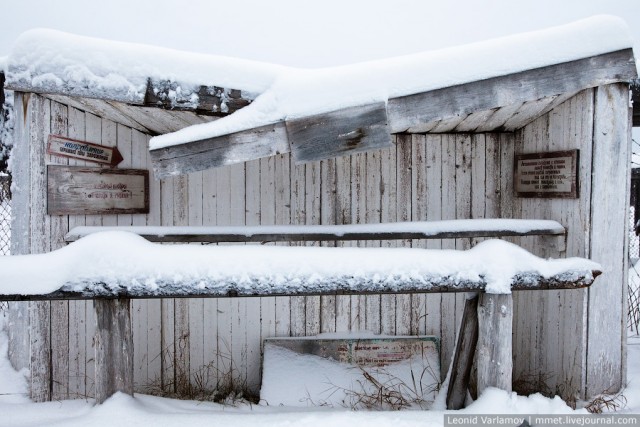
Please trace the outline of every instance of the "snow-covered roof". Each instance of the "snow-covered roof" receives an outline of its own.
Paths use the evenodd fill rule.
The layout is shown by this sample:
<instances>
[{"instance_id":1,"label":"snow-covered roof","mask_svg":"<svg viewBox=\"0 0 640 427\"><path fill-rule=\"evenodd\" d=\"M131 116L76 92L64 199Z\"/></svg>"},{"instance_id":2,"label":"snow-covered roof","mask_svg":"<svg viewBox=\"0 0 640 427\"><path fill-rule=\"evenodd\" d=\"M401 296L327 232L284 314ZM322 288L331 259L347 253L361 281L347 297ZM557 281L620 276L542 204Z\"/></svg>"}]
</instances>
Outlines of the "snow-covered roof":
<instances>
[{"instance_id":1,"label":"snow-covered roof","mask_svg":"<svg viewBox=\"0 0 640 427\"><path fill-rule=\"evenodd\" d=\"M460 117L453 128L439 127L438 132L450 130L466 131L503 129L511 130L534 118L520 114L520 120L511 124L506 120L490 122L490 116L502 107L544 99L550 105L585 88L635 78L636 72L628 28L622 19L610 16L598 16L562 26L463 46L346 66L316 69L301 69L230 58L182 52L154 47L93 39L47 30L32 30L20 36L7 59L7 87L17 90L43 93L55 100L91 110L143 131L162 134L151 139L150 146L156 174L162 176L204 169L290 151L297 163L391 145L389 133L427 132L439 122L452 117ZM130 120L131 108L137 105L198 112L197 120L173 110L146 124L138 113ZM460 124L463 118L476 112L486 112L486 123ZM460 93L442 91L474 84L480 83ZM533 70L546 70L554 79L545 80L546 73L521 74ZM448 100L464 96L469 98L452 106ZM211 114L224 115L220 120L211 120ZM515 80L498 79L513 75ZM105 101L97 106L95 99Z\"/></svg>"},{"instance_id":2,"label":"snow-covered roof","mask_svg":"<svg viewBox=\"0 0 640 427\"><path fill-rule=\"evenodd\" d=\"M508 242L497 240L488 240L467 251L394 248L342 248L265 246L259 245L229 246L162 245L149 242L131 233L108 231L90 235L65 247L46 254L0 257L2 280L0 300L20 296L56 295L65 298L101 296L229 296L396 292L458 290L483 290L496 293L509 293L512 288L525 289L543 284L564 287L588 286L602 268L595 262L578 258L543 260Z\"/></svg>"}]
</instances>

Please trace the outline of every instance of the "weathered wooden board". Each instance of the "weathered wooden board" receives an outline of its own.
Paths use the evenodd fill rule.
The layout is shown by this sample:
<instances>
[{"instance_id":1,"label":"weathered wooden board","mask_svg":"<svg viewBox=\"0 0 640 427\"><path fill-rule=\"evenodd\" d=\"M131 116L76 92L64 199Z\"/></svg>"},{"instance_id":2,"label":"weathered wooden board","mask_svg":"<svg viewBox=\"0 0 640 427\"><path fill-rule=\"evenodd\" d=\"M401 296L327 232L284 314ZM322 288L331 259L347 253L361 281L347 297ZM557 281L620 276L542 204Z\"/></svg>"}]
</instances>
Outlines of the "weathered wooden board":
<instances>
[{"instance_id":1,"label":"weathered wooden board","mask_svg":"<svg viewBox=\"0 0 640 427\"><path fill-rule=\"evenodd\" d=\"M514 160L514 190L517 197L556 198L577 198L579 193L579 181L578 177L579 163L579 150L571 150L569 151L562 151L516 154Z\"/></svg>"},{"instance_id":2,"label":"weathered wooden board","mask_svg":"<svg viewBox=\"0 0 640 427\"><path fill-rule=\"evenodd\" d=\"M605 84L630 80L636 77L635 62L631 48L619 51L508 75L450 87L404 97L389 99L388 104L389 130L394 133L402 132L414 127L437 120L510 105L517 103L580 90Z\"/></svg>"},{"instance_id":3,"label":"weathered wooden board","mask_svg":"<svg viewBox=\"0 0 640 427\"><path fill-rule=\"evenodd\" d=\"M109 147L69 138L58 135L51 134L48 138L47 153L51 155L79 159L94 163L104 164L113 167L122 162L123 158L117 147Z\"/></svg>"},{"instance_id":4,"label":"weathered wooden board","mask_svg":"<svg viewBox=\"0 0 640 427\"><path fill-rule=\"evenodd\" d=\"M47 165L47 214L52 215L93 214L132 214L149 212L149 175L147 170L125 169L110 169Z\"/></svg>"},{"instance_id":5,"label":"weathered wooden board","mask_svg":"<svg viewBox=\"0 0 640 427\"><path fill-rule=\"evenodd\" d=\"M366 151L374 149L389 148L392 144L389 131L387 127L387 116L385 103L377 103L360 107L353 107L327 113L286 121L287 134L295 164L309 162Z\"/></svg>"},{"instance_id":6,"label":"weathered wooden board","mask_svg":"<svg viewBox=\"0 0 640 427\"><path fill-rule=\"evenodd\" d=\"M478 331L477 354L478 377L477 381L478 395L489 387L495 387L507 391L512 391L512 369L513 365L512 348L513 301L511 294L491 294L481 293L478 305Z\"/></svg>"},{"instance_id":7,"label":"weathered wooden board","mask_svg":"<svg viewBox=\"0 0 640 427\"><path fill-rule=\"evenodd\" d=\"M451 375L447 392L447 409L454 410L463 408L466 399L470 381L473 361L475 356L478 338L478 312L477 310L479 297L477 295L472 298L467 298L457 340L456 350L452 364Z\"/></svg>"},{"instance_id":8,"label":"weathered wooden board","mask_svg":"<svg viewBox=\"0 0 640 427\"><path fill-rule=\"evenodd\" d=\"M245 132L163 148L150 151L154 171L155 179L239 163L263 157L290 152L284 123L276 123Z\"/></svg>"}]
</instances>

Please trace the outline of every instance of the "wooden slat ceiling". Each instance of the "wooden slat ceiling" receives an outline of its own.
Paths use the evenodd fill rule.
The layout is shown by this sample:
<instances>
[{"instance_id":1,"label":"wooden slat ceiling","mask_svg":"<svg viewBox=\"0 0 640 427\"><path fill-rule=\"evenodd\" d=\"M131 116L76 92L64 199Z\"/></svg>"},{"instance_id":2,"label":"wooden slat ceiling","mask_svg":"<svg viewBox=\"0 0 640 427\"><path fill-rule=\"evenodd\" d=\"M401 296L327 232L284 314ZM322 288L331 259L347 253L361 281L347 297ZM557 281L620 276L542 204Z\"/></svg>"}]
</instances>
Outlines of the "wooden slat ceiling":
<instances>
[{"instance_id":1,"label":"wooden slat ceiling","mask_svg":"<svg viewBox=\"0 0 640 427\"><path fill-rule=\"evenodd\" d=\"M545 97L531 101L519 102L502 107L478 111L468 114L451 116L438 120L433 120L407 129L405 133L415 134L426 133L463 133L486 132L512 132L521 128L577 94L577 92L571 92L563 94ZM218 117L202 115L189 111L158 108L124 104L119 102L52 94L43 94L49 99L93 114L133 128L151 135L158 135L176 131L192 125L206 123L218 119Z\"/></svg>"}]
</instances>

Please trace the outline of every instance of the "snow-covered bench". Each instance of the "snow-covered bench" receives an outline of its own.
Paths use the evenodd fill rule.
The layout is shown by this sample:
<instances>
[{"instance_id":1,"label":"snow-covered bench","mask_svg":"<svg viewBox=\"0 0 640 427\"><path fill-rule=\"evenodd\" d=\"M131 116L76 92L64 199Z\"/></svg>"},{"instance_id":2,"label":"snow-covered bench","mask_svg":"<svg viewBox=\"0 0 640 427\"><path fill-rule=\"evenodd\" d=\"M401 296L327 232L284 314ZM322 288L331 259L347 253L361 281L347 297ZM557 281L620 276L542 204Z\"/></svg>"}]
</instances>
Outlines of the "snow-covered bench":
<instances>
[{"instance_id":1,"label":"snow-covered bench","mask_svg":"<svg viewBox=\"0 0 640 427\"><path fill-rule=\"evenodd\" d=\"M282 295L300 296L309 295L425 292L475 292L480 298L469 298L465 308L450 387L449 407L459 407L466 393L471 363L477 341L478 391L490 386L511 389L511 358L512 290L541 289L571 289L589 286L600 272L599 264L581 258L543 260L512 244L498 240L485 241L466 251L399 248L380 248L238 245L159 245L145 240L165 242L238 242L455 238L548 235L564 241L566 230L555 221L503 220L460 220L431 222L336 226L198 227L82 227L71 230L66 239L77 242L47 254L1 257L0 266L3 276L0 300L94 299L97 318L96 355L96 401L101 402L117 391L133 393L133 343L130 322L130 298L199 297L224 297Z\"/></svg>"}]
</instances>

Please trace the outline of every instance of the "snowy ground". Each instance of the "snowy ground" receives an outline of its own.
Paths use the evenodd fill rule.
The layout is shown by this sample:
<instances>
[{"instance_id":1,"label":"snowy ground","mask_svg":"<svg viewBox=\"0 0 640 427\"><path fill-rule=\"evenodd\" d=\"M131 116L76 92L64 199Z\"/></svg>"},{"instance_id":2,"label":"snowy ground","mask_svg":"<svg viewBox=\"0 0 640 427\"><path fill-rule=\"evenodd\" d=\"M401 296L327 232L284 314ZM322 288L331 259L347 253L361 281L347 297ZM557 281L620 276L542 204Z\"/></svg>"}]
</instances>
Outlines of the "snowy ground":
<instances>
[{"instance_id":1,"label":"snowy ground","mask_svg":"<svg viewBox=\"0 0 640 427\"><path fill-rule=\"evenodd\" d=\"M27 387L24 375L13 370L7 359L7 336L4 331L0 335L0 426L22 427L33 426L79 426L86 427L119 425L119 427L148 425L163 426L231 425L235 427L252 426L348 426L352 427L363 426L371 427L392 425L396 427L411 426L443 426L445 411L421 411L417 410L386 412L351 411L346 409L277 407L244 404L235 406L200 402L175 400L144 395L129 396L122 394L115 395L102 405L94 406L92 401L79 400L33 403L26 397ZM539 395L525 397L491 388L476 401L458 414L553 414L586 413L584 409L574 411L559 398L550 399ZM632 334L628 340L629 357L628 386L623 393L628 405L618 412L640 414L640 335Z\"/></svg>"}]
</instances>

